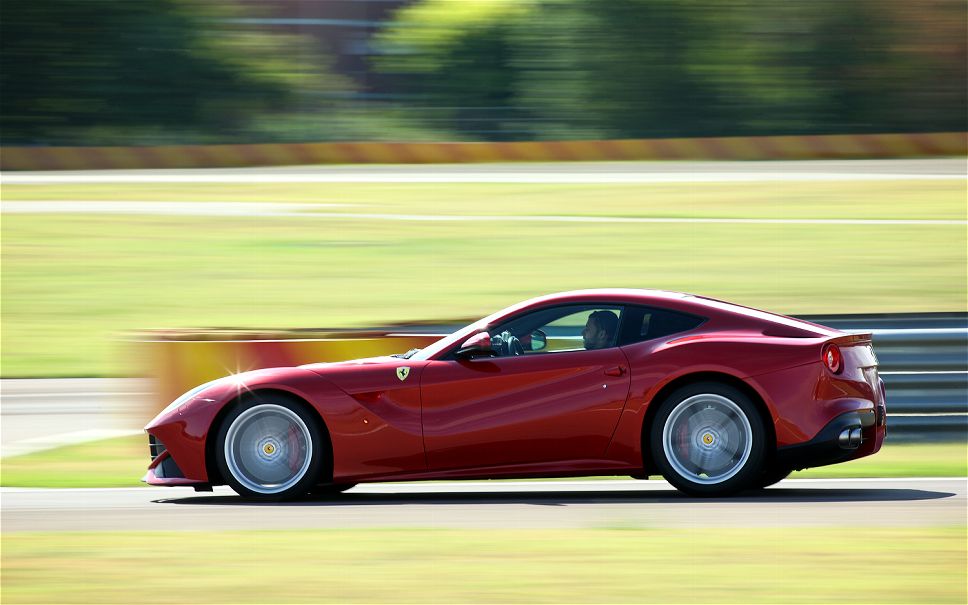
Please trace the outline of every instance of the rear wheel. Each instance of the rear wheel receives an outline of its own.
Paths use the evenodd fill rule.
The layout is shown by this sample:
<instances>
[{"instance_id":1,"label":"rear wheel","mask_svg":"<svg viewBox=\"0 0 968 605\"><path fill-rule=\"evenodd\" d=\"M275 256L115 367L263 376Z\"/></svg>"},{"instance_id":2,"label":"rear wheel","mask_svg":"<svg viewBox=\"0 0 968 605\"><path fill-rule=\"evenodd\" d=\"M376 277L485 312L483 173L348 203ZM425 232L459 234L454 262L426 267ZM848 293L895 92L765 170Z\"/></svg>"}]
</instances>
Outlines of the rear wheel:
<instances>
[{"instance_id":1,"label":"rear wheel","mask_svg":"<svg viewBox=\"0 0 968 605\"><path fill-rule=\"evenodd\" d=\"M322 452L319 426L315 418L300 405L283 397L251 398L240 404L229 413L220 427L217 439L217 457L220 472L230 486L242 496L254 499L273 500L291 499L306 494L318 480L322 466Z\"/></svg>"},{"instance_id":2,"label":"rear wheel","mask_svg":"<svg viewBox=\"0 0 968 605\"><path fill-rule=\"evenodd\" d=\"M752 487L765 488L775 484L781 481L787 477L793 472L790 468L783 466L775 466L767 469L763 472Z\"/></svg>"},{"instance_id":3,"label":"rear wheel","mask_svg":"<svg viewBox=\"0 0 968 605\"><path fill-rule=\"evenodd\" d=\"M673 393L661 404L655 420L650 428L649 444L652 457L664 477L679 490L691 495L702 496L724 496L751 486L761 474L766 452L766 429L760 414L756 407L746 395L734 387L719 382L704 382L684 386Z\"/></svg>"}]
</instances>

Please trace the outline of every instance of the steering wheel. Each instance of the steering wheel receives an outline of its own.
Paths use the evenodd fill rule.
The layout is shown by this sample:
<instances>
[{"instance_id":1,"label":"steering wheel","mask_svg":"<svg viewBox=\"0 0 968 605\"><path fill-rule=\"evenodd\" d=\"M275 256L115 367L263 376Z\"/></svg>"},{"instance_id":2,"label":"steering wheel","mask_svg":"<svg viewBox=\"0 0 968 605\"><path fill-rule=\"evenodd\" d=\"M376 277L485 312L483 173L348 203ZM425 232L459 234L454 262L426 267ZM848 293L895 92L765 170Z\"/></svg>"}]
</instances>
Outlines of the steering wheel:
<instances>
[{"instance_id":1,"label":"steering wheel","mask_svg":"<svg viewBox=\"0 0 968 605\"><path fill-rule=\"evenodd\" d=\"M501 335L502 340L504 344L504 354L510 356L524 355L524 349L519 339L508 331L504 331Z\"/></svg>"}]
</instances>

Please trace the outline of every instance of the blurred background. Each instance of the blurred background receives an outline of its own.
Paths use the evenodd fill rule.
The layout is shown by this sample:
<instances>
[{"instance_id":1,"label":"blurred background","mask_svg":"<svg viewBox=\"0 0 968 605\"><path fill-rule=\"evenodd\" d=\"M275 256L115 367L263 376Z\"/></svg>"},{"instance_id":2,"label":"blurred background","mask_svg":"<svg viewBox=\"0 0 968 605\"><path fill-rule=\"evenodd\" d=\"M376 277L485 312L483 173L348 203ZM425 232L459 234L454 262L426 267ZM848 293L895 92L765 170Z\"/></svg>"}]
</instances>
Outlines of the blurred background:
<instances>
[{"instance_id":1,"label":"blurred background","mask_svg":"<svg viewBox=\"0 0 968 605\"><path fill-rule=\"evenodd\" d=\"M3 376L137 376L156 361L119 352L118 335L149 328L353 328L419 321L449 322L475 318L524 298L550 291L599 286L652 287L708 294L781 312L821 314L966 310L964 157L918 164L822 164L805 170L782 163L489 165L490 175L468 177L455 168L428 167L423 175L310 173L235 177L143 175L121 182L4 176ZM727 150L740 159L754 146L760 158L832 157L847 146L853 157L939 153L926 133L946 132L963 151L966 125L966 3L956 0L721 2L653 0L578 1L336 0L224 1L6 0L0 8L0 141L5 152L102 147L73 154L75 160L109 157L120 167L162 145L194 145L168 153L201 166L254 153L236 144L347 141L509 142L602 140L594 149L549 142L559 152L610 149L608 139L650 139L659 156L669 137L730 137ZM808 139L809 135L853 135L908 133L918 145L895 148L867 139ZM727 146L714 140L702 149L683 146L685 159ZM436 153L437 162L456 161L466 146ZM518 147L482 147L514 160ZM792 135L751 145L749 136ZM360 161L381 161L379 147ZM571 223L536 218L563 214Z\"/></svg>"},{"instance_id":2,"label":"blurred background","mask_svg":"<svg viewBox=\"0 0 968 605\"><path fill-rule=\"evenodd\" d=\"M7 0L3 3L0 77L3 145L135 145L362 140L466 140L499 141L792 134L966 131L966 4L958 0L812 0L768 1L617 0L597 2L578 0L238 0L129 2L124 0Z\"/></svg>"},{"instance_id":3,"label":"blurred background","mask_svg":"<svg viewBox=\"0 0 968 605\"><path fill-rule=\"evenodd\" d=\"M3 602L213 602L795 602L966 602L964 487L968 425L968 134L968 5L962 0L189 0L4 0L0 5L0 188L3 560ZM888 445L876 457L795 474L819 479L868 477L868 483L800 483L729 503L713 524L695 520L716 510L657 490L647 498L623 484L579 496L562 485L532 496L472 485L463 496L437 484L406 497L352 491L340 500L243 507L235 497L185 494L183 490L55 490L137 486L149 460L142 425L183 390L217 376L263 366L405 351L407 339L358 344L361 333L440 332L535 295L591 287L658 288L699 294L874 333L891 414ZM549 526L531 527L519 511L539 507ZM681 161L549 162L563 157ZM434 522L406 528L410 510ZM500 523L479 524L472 504ZM142 169L65 171L73 167Z\"/></svg>"}]
</instances>

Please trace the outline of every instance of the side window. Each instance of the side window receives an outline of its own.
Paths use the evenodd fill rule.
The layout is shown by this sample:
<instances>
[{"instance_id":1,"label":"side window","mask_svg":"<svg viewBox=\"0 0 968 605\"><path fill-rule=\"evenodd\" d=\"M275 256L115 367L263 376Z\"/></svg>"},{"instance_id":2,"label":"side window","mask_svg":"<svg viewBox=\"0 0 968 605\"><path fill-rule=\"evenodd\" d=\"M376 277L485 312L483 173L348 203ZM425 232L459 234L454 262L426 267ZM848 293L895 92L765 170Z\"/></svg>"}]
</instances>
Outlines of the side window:
<instances>
[{"instance_id":1,"label":"side window","mask_svg":"<svg viewBox=\"0 0 968 605\"><path fill-rule=\"evenodd\" d=\"M685 313L658 308L633 306L626 309L620 340L622 345L654 339L691 330L702 324L705 318Z\"/></svg>"},{"instance_id":2,"label":"side window","mask_svg":"<svg viewBox=\"0 0 968 605\"><path fill-rule=\"evenodd\" d=\"M509 321L489 330L495 351L501 356L543 354L614 347L617 343L622 307L613 305L571 305L540 310Z\"/></svg>"}]
</instances>

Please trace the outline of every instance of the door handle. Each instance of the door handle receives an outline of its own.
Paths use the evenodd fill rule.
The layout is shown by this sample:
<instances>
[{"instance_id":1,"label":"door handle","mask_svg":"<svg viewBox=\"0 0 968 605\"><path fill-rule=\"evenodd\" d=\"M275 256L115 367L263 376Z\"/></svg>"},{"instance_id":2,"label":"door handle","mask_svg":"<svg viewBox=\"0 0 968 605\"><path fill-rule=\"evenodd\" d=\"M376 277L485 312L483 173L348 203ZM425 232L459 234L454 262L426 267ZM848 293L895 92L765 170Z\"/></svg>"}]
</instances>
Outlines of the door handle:
<instances>
[{"instance_id":1,"label":"door handle","mask_svg":"<svg viewBox=\"0 0 968 605\"><path fill-rule=\"evenodd\" d=\"M619 377L624 375L627 369L623 366L617 366L604 370L605 375Z\"/></svg>"}]
</instances>

